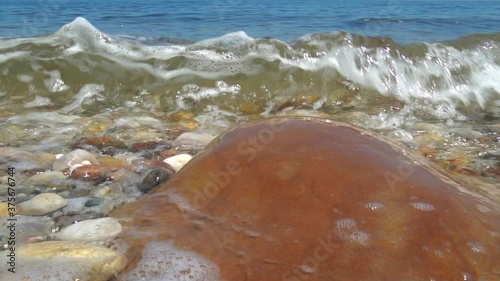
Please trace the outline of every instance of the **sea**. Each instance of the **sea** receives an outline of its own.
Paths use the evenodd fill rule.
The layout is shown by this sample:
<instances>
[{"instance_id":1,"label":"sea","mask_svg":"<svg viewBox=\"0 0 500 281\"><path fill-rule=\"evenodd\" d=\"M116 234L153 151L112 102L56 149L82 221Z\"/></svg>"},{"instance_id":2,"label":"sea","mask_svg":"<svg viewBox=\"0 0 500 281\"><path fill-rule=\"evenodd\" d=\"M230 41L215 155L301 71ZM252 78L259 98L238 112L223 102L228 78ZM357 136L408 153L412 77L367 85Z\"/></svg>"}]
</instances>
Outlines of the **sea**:
<instances>
[{"instance_id":1,"label":"sea","mask_svg":"<svg viewBox=\"0 0 500 281\"><path fill-rule=\"evenodd\" d=\"M149 128L157 139L162 137L156 122L169 125L187 125L192 130L217 135L245 121L284 115L322 117L349 123L378 133L415 151L453 173L482 180L474 186L489 186L489 192L500 194L500 1L316 0L252 0L155 0L143 1L121 0L1 0L0 8L0 145L22 147L28 150L61 153L69 150L68 140L87 134L84 129L98 121L106 124L93 131L101 135L109 135L128 122ZM136 133L129 133L128 138L138 137Z\"/></svg>"}]
</instances>

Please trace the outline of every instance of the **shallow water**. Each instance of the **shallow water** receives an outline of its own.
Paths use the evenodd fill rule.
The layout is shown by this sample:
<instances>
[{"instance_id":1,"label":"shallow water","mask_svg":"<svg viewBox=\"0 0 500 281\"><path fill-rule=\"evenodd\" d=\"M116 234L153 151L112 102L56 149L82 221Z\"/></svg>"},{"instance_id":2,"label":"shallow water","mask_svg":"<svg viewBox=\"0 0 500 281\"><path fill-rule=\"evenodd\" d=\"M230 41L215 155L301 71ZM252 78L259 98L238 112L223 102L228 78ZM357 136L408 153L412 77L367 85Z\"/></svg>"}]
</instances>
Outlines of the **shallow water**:
<instances>
[{"instance_id":1,"label":"shallow water","mask_svg":"<svg viewBox=\"0 0 500 281\"><path fill-rule=\"evenodd\" d=\"M367 37L344 32L316 33L288 42L275 39L252 38L243 32L230 33L220 37L187 44L148 44L103 33L83 18L78 18L53 34L41 37L0 40L0 71L3 75L3 82L0 86L0 143L5 146L27 146L29 150L64 153L66 142L82 135L114 135L128 144L137 140L136 130L150 130L141 140L159 140L170 126L179 125L216 135L239 123L248 120L276 115L307 115L328 117L371 129L424 154L448 169L475 176L495 185L499 172L499 157L500 83L497 78L500 68L499 34L473 35L441 43L398 44L389 38ZM92 126L101 126L96 131Z\"/></svg>"},{"instance_id":2,"label":"shallow water","mask_svg":"<svg viewBox=\"0 0 500 281\"><path fill-rule=\"evenodd\" d=\"M50 169L50 165L42 165L55 155L73 150L83 137L108 136L122 142L126 147L112 151L96 150L95 154L111 154L123 162L152 157L147 152L133 151L132 145L139 142L156 141L171 144L180 133L190 131L215 136L238 124L252 120L284 115L325 117L369 129L426 157L449 172L472 190L486 195L500 205L500 60L499 1L463 2L441 1L431 6L427 1L363 2L357 5L338 0L325 9L318 9L319 3L302 2L288 8L275 2L251 4L245 1L199 1L200 9L192 9L193 3L174 4L169 1L152 1L139 6L131 2L101 1L80 2L54 1L48 5L27 1L20 3L9 0L3 2L0 26L0 73L0 150L0 168L16 167L20 184L19 203L41 192L56 192L70 198L94 195L110 182L84 182L69 178L53 189L24 184L25 179ZM119 174L126 185L113 184L123 195L102 199L104 207L96 207L100 216L108 214L117 205L138 198L135 185L145 175ZM204 147L189 145L178 150L194 155ZM416 201L414 209L432 211L432 206ZM373 210L381 207L379 202L367 202L365 208ZM0 195L0 203L7 199L5 192ZM50 21L42 16L50 14L55 16Z\"/></svg>"}]
</instances>

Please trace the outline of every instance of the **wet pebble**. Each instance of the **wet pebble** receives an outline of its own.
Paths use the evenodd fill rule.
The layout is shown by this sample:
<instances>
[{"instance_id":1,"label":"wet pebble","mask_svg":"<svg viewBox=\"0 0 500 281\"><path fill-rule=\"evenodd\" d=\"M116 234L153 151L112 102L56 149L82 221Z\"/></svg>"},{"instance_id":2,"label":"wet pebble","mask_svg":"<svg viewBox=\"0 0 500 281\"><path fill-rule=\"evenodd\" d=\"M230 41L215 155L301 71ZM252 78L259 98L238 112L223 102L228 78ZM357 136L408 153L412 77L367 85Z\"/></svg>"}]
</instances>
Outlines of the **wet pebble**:
<instances>
[{"instance_id":1,"label":"wet pebble","mask_svg":"<svg viewBox=\"0 0 500 281\"><path fill-rule=\"evenodd\" d=\"M127 259L113 250L101 246L77 242L65 241L46 241L41 243L27 244L16 249L17 262L15 267L23 270L17 270L15 274L9 274L9 280L16 281L27 280L80 280L105 281L111 278L125 267L127 263ZM7 272L8 267L6 254L0 257L0 272Z\"/></svg>"},{"instance_id":2,"label":"wet pebble","mask_svg":"<svg viewBox=\"0 0 500 281\"><path fill-rule=\"evenodd\" d=\"M57 194L51 193L43 193L36 196L26 201L19 204L18 205L19 210L19 214L24 215L29 215L38 216L47 214L55 211L67 205L67 200Z\"/></svg>"},{"instance_id":3,"label":"wet pebble","mask_svg":"<svg viewBox=\"0 0 500 281\"><path fill-rule=\"evenodd\" d=\"M98 165L100 164L92 153L90 153L82 149L77 149L63 155L53 162L53 170L60 171L70 167L76 164L80 164L84 161L88 161L92 164L94 165Z\"/></svg>"},{"instance_id":4,"label":"wet pebble","mask_svg":"<svg viewBox=\"0 0 500 281\"><path fill-rule=\"evenodd\" d=\"M124 169L121 169L117 171L110 174L113 179L109 186L113 194L120 194L125 195L136 194L140 192L137 188L140 184L142 180L141 176L137 173L129 171Z\"/></svg>"},{"instance_id":5,"label":"wet pebble","mask_svg":"<svg viewBox=\"0 0 500 281\"><path fill-rule=\"evenodd\" d=\"M154 169L148 173L139 186L139 190L144 193L148 192L152 189L157 186L161 183L169 179L169 178L171 174L166 170L161 168L156 168L158 169Z\"/></svg>"},{"instance_id":6,"label":"wet pebble","mask_svg":"<svg viewBox=\"0 0 500 281\"><path fill-rule=\"evenodd\" d=\"M201 149L203 148L211 142L215 137L212 135L204 133L190 132L186 132L182 134L174 141L174 145L183 149Z\"/></svg>"},{"instance_id":7,"label":"wet pebble","mask_svg":"<svg viewBox=\"0 0 500 281\"><path fill-rule=\"evenodd\" d=\"M121 225L117 219L106 217L108 218L103 218L87 220L76 223L68 226L64 228L59 232L55 234L55 239L60 240L71 241L94 242L109 241L117 237L121 233L122 229Z\"/></svg>"},{"instance_id":8,"label":"wet pebble","mask_svg":"<svg viewBox=\"0 0 500 281\"><path fill-rule=\"evenodd\" d=\"M161 146L166 146L166 144L164 143L159 142L155 141L149 141L145 142L141 142L135 143L131 146L131 150L132 152L136 152L146 150L152 150L157 148Z\"/></svg>"},{"instance_id":9,"label":"wet pebble","mask_svg":"<svg viewBox=\"0 0 500 281\"><path fill-rule=\"evenodd\" d=\"M22 182L23 185L45 186L49 187L55 185L58 180L61 180L66 178L66 177L63 172L59 171L48 171L50 172L46 172L34 175Z\"/></svg>"},{"instance_id":10,"label":"wet pebble","mask_svg":"<svg viewBox=\"0 0 500 281\"><path fill-rule=\"evenodd\" d=\"M168 158L163 161L171 166L177 171L188 162L191 160L192 156L188 154L179 154Z\"/></svg>"},{"instance_id":11,"label":"wet pebble","mask_svg":"<svg viewBox=\"0 0 500 281\"><path fill-rule=\"evenodd\" d=\"M67 199L67 205L61 210L63 214L67 215L78 214L82 212L86 206L86 203L91 199L88 197L76 197L78 198L73 198Z\"/></svg>"},{"instance_id":12,"label":"wet pebble","mask_svg":"<svg viewBox=\"0 0 500 281\"><path fill-rule=\"evenodd\" d=\"M96 197L101 198L106 196L110 194L112 191L111 187L107 186L104 186L92 192L92 194Z\"/></svg>"},{"instance_id":13,"label":"wet pebble","mask_svg":"<svg viewBox=\"0 0 500 281\"><path fill-rule=\"evenodd\" d=\"M112 147L119 148L125 148L126 146L124 142L106 136L103 136L99 137L87 137L82 139L78 142L77 147L81 147L87 145L93 146L99 149L110 146Z\"/></svg>"},{"instance_id":14,"label":"wet pebble","mask_svg":"<svg viewBox=\"0 0 500 281\"><path fill-rule=\"evenodd\" d=\"M27 243L28 239L32 237L46 237L50 235L54 227L54 221L50 218L44 216L40 217L28 216L23 216L21 215L16 217L15 228L15 241L17 246ZM7 237L10 237L9 221L5 220L0 220L0 242L3 246L7 241Z\"/></svg>"},{"instance_id":15,"label":"wet pebble","mask_svg":"<svg viewBox=\"0 0 500 281\"><path fill-rule=\"evenodd\" d=\"M86 214L66 215L64 215L60 216L55 219L55 226L60 229L66 227L75 223L88 220L97 218L98 214L92 213L86 213Z\"/></svg>"},{"instance_id":16,"label":"wet pebble","mask_svg":"<svg viewBox=\"0 0 500 281\"><path fill-rule=\"evenodd\" d=\"M155 160L147 160L143 163L149 168L162 168L166 170L171 174L175 173L176 170L169 164L163 161Z\"/></svg>"},{"instance_id":17,"label":"wet pebble","mask_svg":"<svg viewBox=\"0 0 500 281\"><path fill-rule=\"evenodd\" d=\"M50 153L38 152L32 153L19 148L11 147L0 147L0 162L9 163L9 166L15 166L17 171L36 170L44 170L49 168L56 158L56 156Z\"/></svg>"},{"instance_id":18,"label":"wet pebble","mask_svg":"<svg viewBox=\"0 0 500 281\"><path fill-rule=\"evenodd\" d=\"M177 150L169 149L164 149L166 150L162 150L159 155L161 159L165 159L176 155L179 154Z\"/></svg>"},{"instance_id":19,"label":"wet pebble","mask_svg":"<svg viewBox=\"0 0 500 281\"><path fill-rule=\"evenodd\" d=\"M89 198L85 203L84 207L93 207L97 206L101 204L103 200L99 198Z\"/></svg>"},{"instance_id":20,"label":"wet pebble","mask_svg":"<svg viewBox=\"0 0 500 281\"><path fill-rule=\"evenodd\" d=\"M127 160L118 158L110 157L99 157L97 159L101 166L114 167L123 167L128 165L128 164Z\"/></svg>"},{"instance_id":21,"label":"wet pebble","mask_svg":"<svg viewBox=\"0 0 500 281\"><path fill-rule=\"evenodd\" d=\"M76 167L71 173L70 177L76 179L91 181L99 181L107 179L109 174L113 171L115 171L119 169L115 167L109 167L98 165L84 165L82 166Z\"/></svg>"}]
</instances>

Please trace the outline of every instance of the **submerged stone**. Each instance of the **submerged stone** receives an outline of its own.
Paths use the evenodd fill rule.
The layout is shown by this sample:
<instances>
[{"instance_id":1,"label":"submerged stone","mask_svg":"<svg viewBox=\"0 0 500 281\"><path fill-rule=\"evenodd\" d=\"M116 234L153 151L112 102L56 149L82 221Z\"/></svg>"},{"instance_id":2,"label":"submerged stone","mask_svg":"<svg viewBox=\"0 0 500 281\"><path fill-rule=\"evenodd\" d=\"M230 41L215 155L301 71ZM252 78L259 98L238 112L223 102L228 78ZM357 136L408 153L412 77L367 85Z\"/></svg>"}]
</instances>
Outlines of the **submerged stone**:
<instances>
[{"instance_id":1,"label":"submerged stone","mask_svg":"<svg viewBox=\"0 0 500 281\"><path fill-rule=\"evenodd\" d=\"M65 241L47 241L39 243L29 244L20 247L16 247L15 252L17 260L12 264L8 263L12 260L4 254L0 258L1 262L0 267L2 274L0 280L27 281L31 281L48 280L52 281L69 280L92 281L104 281L108 280L125 267L127 261L125 257L110 249L96 245Z\"/></svg>"},{"instance_id":2,"label":"submerged stone","mask_svg":"<svg viewBox=\"0 0 500 281\"><path fill-rule=\"evenodd\" d=\"M48 214L64 207L67 205L67 200L59 195L54 193L44 193L35 196L32 198L17 205L19 214L22 215L39 216Z\"/></svg>"},{"instance_id":3,"label":"submerged stone","mask_svg":"<svg viewBox=\"0 0 500 281\"><path fill-rule=\"evenodd\" d=\"M162 168L156 168L149 172L144 178L142 182L138 187L141 192L146 193L148 192L161 183L167 180L171 175L172 174L168 171Z\"/></svg>"},{"instance_id":4,"label":"submerged stone","mask_svg":"<svg viewBox=\"0 0 500 281\"><path fill-rule=\"evenodd\" d=\"M64 228L59 232L55 234L55 238L59 240L88 242L109 241L115 238L119 235L122 230L120 223L116 219L107 217L105 218L91 219L76 223L71 225Z\"/></svg>"},{"instance_id":5,"label":"submerged stone","mask_svg":"<svg viewBox=\"0 0 500 281\"><path fill-rule=\"evenodd\" d=\"M128 245L126 255L131 262L117 280L177 280L194 266L196 273L190 280L423 280L500 280L500 211L497 203L468 191L423 158L415 157L402 149L360 129L323 120L274 119L239 126L213 141L206 150L191 161L168 181L140 200L126 205L116 212L114 216L122 218L123 230L121 241ZM193 256L196 261L173 265L172 257L153 251L166 248L174 256Z\"/></svg>"}]
</instances>

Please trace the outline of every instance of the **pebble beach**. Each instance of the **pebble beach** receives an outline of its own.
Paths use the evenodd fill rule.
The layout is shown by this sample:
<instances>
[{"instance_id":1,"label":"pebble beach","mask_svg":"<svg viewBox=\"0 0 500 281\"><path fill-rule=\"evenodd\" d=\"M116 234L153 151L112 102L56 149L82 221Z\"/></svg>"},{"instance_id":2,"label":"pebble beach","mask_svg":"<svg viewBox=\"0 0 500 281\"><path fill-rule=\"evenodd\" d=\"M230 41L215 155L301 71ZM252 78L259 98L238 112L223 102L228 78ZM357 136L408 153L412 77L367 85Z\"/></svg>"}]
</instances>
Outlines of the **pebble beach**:
<instances>
[{"instance_id":1,"label":"pebble beach","mask_svg":"<svg viewBox=\"0 0 500 281\"><path fill-rule=\"evenodd\" d=\"M95 24L110 14L94 20L77 15L56 27L28 36L0 35L0 237L1 249L0 280L77 280L108 281L128 263L116 239L121 235L123 222L113 216L113 212L125 205L139 200L169 180L219 136L244 123L276 117L307 117L344 123L364 129L424 159L473 192L500 206L500 85L497 78L500 73L500 36L497 30L477 31L478 26L465 20L461 23L468 33L445 39L446 31L435 30L432 36L419 34L416 30L427 28L423 19L421 26L402 12L399 25L408 32L395 33L398 24L367 14L334 27L310 24L300 35L287 32L280 38L267 32L264 27L241 31L224 27L225 31L211 36L194 31L184 36L163 37L143 34L132 28L127 32L115 26L99 26ZM368 34L359 30L360 22L374 22L394 33ZM453 23L444 22L444 30L453 30ZM225 19L232 20L231 13L225 9ZM348 14L354 8L347 5L344 12ZM491 9L496 12L500 8L496 3ZM487 12L483 22L491 22ZM386 12L387 6L381 4L380 9Z\"/></svg>"}]
</instances>

